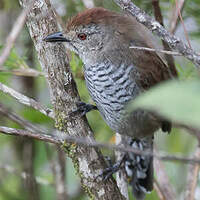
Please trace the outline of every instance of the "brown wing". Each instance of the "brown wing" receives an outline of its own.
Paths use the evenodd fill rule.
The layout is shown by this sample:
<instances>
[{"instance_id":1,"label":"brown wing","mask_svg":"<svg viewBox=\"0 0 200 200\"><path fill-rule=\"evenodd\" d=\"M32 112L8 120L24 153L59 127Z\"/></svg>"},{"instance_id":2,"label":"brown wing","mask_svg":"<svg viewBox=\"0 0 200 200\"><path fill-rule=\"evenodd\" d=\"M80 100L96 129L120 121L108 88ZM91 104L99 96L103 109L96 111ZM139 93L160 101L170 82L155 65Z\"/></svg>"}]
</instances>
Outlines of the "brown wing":
<instances>
[{"instance_id":1,"label":"brown wing","mask_svg":"<svg viewBox=\"0 0 200 200\"><path fill-rule=\"evenodd\" d=\"M138 83L142 88L147 89L161 82L172 78L172 74L176 76L176 69L175 69L171 72L169 67L167 66L163 60L156 52L133 49L130 49L130 56L132 60L132 63L136 66L138 70L140 75L138 77ZM127 17L123 16L117 21L116 25L118 33L120 33L119 39L130 46L146 47L156 49L154 48L158 48L155 39L150 31L145 27L142 24L138 23L136 19L132 17Z\"/></svg>"},{"instance_id":2,"label":"brown wing","mask_svg":"<svg viewBox=\"0 0 200 200\"><path fill-rule=\"evenodd\" d=\"M144 90L148 89L153 86L163 81L173 78L172 74L170 70L159 56L154 52L147 51L135 50L136 52L133 53L135 58L136 57L137 57L137 61L136 65L140 75L139 74L137 82L138 80L139 85L141 85Z\"/></svg>"}]
</instances>

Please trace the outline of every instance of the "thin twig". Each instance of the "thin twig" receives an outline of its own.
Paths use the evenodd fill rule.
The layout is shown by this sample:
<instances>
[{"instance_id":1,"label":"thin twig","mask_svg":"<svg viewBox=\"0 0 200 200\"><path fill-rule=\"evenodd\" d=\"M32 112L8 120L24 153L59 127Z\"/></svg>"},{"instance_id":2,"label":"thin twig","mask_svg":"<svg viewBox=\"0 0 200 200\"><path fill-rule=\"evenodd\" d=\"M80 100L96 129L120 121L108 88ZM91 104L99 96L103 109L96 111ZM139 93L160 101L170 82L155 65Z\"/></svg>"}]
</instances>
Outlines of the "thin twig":
<instances>
[{"instance_id":1,"label":"thin twig","mask_svg":"<svg viewBox=\"0 0 200 200\"><path fill-rule=\"evenodd\" d=\"M181 56L183 55L178 52L175 52L169 51L158 49L154 49L145 47L131 46L129 48L133 49L146 51L157 52L170 55L177 56Z\"/></svg>"},{"instance_id":2,"label":"thin twig","mask_svg":"<svg viewBox=\"0 0 200 200\"><path fill-rule=\"evenodd\" d=\"M200 57L198 53L193 50L188 46L181 41L180 39L175 36L171 34L162 26L156 21L151 17L144 12L144 11L139 8L129 0L114 0L122 9L128 12L133 16L141 23L156 34L165 41L167 42L170 47L171 48L178 51L181 54L189 60L193 62L196 66L199 70L200 68Z\"/></svg>"},{"instance_id":3,"label":"thin twig","mask_svg":"<svg viewBox=\"0 0 200 200\"><path fill-rule=\"evenodd\" d=\"M191 49L192 48L189 38L188 33L185 26L184 20L183 20L181 12L178 6L178 4L177 0L175 0L176 4L176 9L177 9L181 24L182 24L185 36L186 39L188 43L188 45Z\"/></svg>"},{"instance_id":4,"label":"thin twig","mask_svg":"<svg viewBox=\"0 0 200 200\"><path fill-rule=\"evenodd\" d=\"M66 178L66 172L65 167L66 169L65 161L66 163L66 157L65 153L61 147L57 145L52 149L56 152L57 152L56 156L52 156L52 152L49 145L47 143L45 146L46 148L47 158L51 168L53 176L55 189L56 191L56 199L59 200L67 200L67 190L65 182Z\"/></svg>"},{"instance_id":5,"label":"thin twig","mask_svg":"<svg viewBox=\"0 0 200 200\"><path fill-rule=\"evenodd\" d=\"M12 74L18 76L23 76L32 77L45 76L45 73L41 72L37 70L29 68L27 69L18 68L20 69L9 70L5 69L0 69L0 72L3 73L7 73Z\"/></svg>"},{"instance_id":6,"label":"thin twig","mask_svg":"<svg viewBox=\"0 0 200 200\"><path fill-rule=\"evenodd\" d=\"M52 143L55 144L61 144L61 140L57 137L51 135L43 134L36 133L28 130L12 128L8 127L0 126L0 132L8 135L20 136L27 137L39 140L46 142Z\"/></svg>"},{"instance_id":7,"label":"thin twig","mask_svg":"<svg viewBox=\"0 0 200 200\"><path fill-rule=\"evenodd\" d=\"M183 199L188 200L194 200L195 198L195 190L196 188L199 175L200 165L196 164L192 165L189 165L188 174L187 182L186 186L187 186L185 194L185 198ZM196 159L200 159L200 146L198 146L194 154L194 158Z\"/></svg>"},{"instance_id":8,"label":"thin twig","mask_svg":"<svg viewBox=\"0 0 200 200\"><path fill-rule=\"evenodd\" d=\"M57 159L54 159L53 166L54 177L56 186L57 199L60 200L67 200L67 190L65 182L66 178L65 165L66 167L65 160L66 162L66 157L65 153L62 148L58 146L56 147L57 151Z\"/></svg>"},{"instance_id":9,"label":"thin twig","mask_svg":"<svg viewBox=\"0 0 200 200\"><path fill-rule=\"evenodd\" d=\"M0 68L4 63L9 55L12 48L17 38L25 23L27 15L32 7L35 0L33 0L21 13L17 19L14 25L13 26L11 31L8 36L6 40L6 44L4 48L0 57Z\"/></svg>"},{"instance_id":10,"label":"thin twig","mask_svg":"<svg viewBox=\"0 0 200 200\"><path fill-rule=\"evenodd\" d=\"M154 167L156 172L157 182L157 186L159 186L160 193L161 193L165 200L169 199L171 200L175 200L176 198L175 192L169 181L168 175L166 174L163 164L159 159L155 158L154 161ZM154 153L158 153L156 148L155 147L154 145Z\"/></svg>"},{"instance_id":11,"label":"thin twig","mask_svg":"<svg viewBox=\"0 0 200 200\"><path fill-rule=\"evenodd\" d=\"M35 101L35 100L24 95L5 85L1 83L0 84L0 91L4 92L4 93L9 95L13 97L19 102L23 104L33 108L37 110L45 115L49 117L54 118L53 111L51 109L47 108L39 103L40 102Z\"/></svg>"},{"instance_id":12,"label":"thin twig","mask_svg":"<svg viewBox=\"0 0 200 200\"><path fill-rule=\"evenodd\" d=\"M134 153L140 155L149 156L153 156L158 159L160 160L174 162L180 162L186 164L200 164L200 159L184 157L185 156L174 155L170 155L163 153L155 153L133 149L132 147L124 147L106 143L103 143L97 142L93 140L88 140L85 138L78 138L74 136L70 136L66 134L60 132L56 134L49 135L45 134L39 134L34 132L21 129L10 128L8 127L0 126L0 132L4 134L11 135L19 136L23 136L39 140L46 142L63 145L63 144L68 143L76 143L77 145L90 147L99 148L104 148L121 151L124 152L129 152Z\"/></svg>"},{"instance_id":13,"label":"thin twig","mask_svg":"<svg viewBox=\"0 0 200 200\"><path fill-rule=\"evenodd\" d=\"M159 200L167 200L163 194L162 189L161 191L160 185L156 179L154 179L154 188L159 198Z\"/></svg>"},{"instance_id":14,"label":"thin twig","mask_svg":"<svg viewBox=\"0 0 200 200\"><path fill-rule=\"evenodd\" d=\"M179 17L178 17L179 15L177 9L178 6L180 12L182 12L183 9L185 4L185 0L180 0L176 3L178 3L178 5L175 4L175 5L172 12L172 17L169 24L170 24L170 31L173 35L175 32L179 21Z\"/></svg>"},{"instance_id":15,"label":"thin twig","mask_svg":"<svg viewBox=\"0 0 200 200\"><path fill-rule=\"evenodd\" d=\"M126 174L124 170L119 170L118 172L117 170L116 177L116 181L121 193L126 199L127 200L129 200L128 189L128 185L127 178ZM115 144L119 146L119 145L124 146L122 138L122 137L123 136L118 133L116 133L115 138ZM115 155L116 161L120 161L123 157L124 156L124 152L119 151L115 151ZM126 140L125 137L124 140ZM128 137L127 138L128 140Z\"/></svg>"},{"instance_id":16,"label":"thin twig","mask_svg":"<svg viewBox=\"0 0 200 200\"><path fill-rule=\"evenodd\" d=\"M15 113L16 112L10 111L12 110L7 108L2 104L0 102L0 113L4 115L2 116L5 116L13 121L17 123L26 129L31 131L35 131L39 133L45 133L45 131L39 127L24 119Z\"/></svg>"}]
</instances>

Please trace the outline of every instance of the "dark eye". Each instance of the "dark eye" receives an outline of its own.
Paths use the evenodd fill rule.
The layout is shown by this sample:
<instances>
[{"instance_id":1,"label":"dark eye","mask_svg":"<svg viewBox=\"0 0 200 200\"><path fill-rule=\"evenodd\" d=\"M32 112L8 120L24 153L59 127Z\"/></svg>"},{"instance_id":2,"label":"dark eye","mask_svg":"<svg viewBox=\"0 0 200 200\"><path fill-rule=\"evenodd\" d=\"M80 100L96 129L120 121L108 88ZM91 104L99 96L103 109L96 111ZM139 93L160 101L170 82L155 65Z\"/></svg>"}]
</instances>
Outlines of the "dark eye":
<instances>
[{"instance_id":1,"label":"dark eye","mask_svg":"<svg viewBox=\"0 0 200 200\"><path fill-rule=\"evenodd\" d=\"M87 36L87 35L83 33L79 33L78 36L79 39L82 40L86 40Z\"/></svg>"}]
</instances>

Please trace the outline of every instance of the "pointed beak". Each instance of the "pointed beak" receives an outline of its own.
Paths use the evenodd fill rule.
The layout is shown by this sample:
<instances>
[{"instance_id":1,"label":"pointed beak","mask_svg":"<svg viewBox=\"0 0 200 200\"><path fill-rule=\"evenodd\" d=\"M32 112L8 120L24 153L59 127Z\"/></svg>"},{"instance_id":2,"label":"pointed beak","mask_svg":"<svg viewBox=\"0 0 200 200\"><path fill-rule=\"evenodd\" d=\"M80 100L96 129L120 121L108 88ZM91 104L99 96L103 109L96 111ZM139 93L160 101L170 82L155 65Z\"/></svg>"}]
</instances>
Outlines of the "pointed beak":
<instances>
[{"instance_id":1,"label":"pointed beak","mask_svg":"<svg viewBox=\"0 0 200 200\"><path fill-rule=\"evenodd\" d=\"M60 32L56 32L56 33L51 34L44 38L43 37L43 41L48 42L70 42L70 40L69 40L63 36L64 35Z\"/></svg>"}]
</instances>

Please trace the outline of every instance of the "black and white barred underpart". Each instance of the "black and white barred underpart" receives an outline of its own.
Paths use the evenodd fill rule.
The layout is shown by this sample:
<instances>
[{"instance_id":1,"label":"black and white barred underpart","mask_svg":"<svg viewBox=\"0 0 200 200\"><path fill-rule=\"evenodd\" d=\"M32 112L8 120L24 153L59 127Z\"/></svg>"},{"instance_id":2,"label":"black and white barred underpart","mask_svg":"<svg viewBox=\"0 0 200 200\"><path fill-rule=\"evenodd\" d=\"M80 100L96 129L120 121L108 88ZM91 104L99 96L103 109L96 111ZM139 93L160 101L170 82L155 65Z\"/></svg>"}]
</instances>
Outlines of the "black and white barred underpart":
<instances>
[{"instance_id":1,"label":"black and white barred underpart","mask_svg":"<svg viewBox=\"0 0 200 200\"><path fill-rule=\"evenodd\" d=\"M132 187L133 193L137 200L141 200L145 198L145 194L152 191L153 187L153 157L148 155L149 156L137 155L133 153L127 153L125 163L124 162L125 171L129 180L129 182ZM129 145L135 149L138 150L147 151L151 152L153 148L153 138L147 138L145 139L130 139Z\"/></svg>"}]
</instances>

